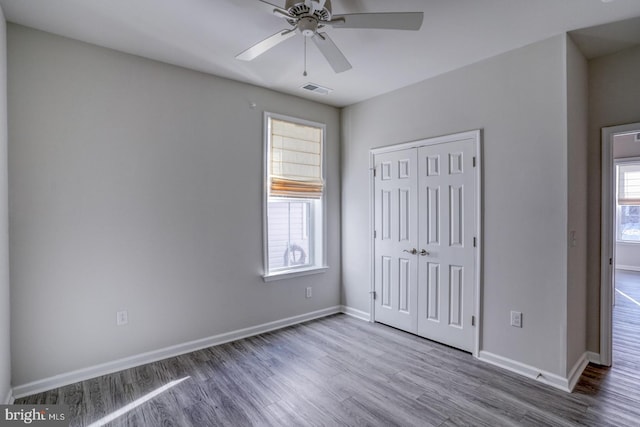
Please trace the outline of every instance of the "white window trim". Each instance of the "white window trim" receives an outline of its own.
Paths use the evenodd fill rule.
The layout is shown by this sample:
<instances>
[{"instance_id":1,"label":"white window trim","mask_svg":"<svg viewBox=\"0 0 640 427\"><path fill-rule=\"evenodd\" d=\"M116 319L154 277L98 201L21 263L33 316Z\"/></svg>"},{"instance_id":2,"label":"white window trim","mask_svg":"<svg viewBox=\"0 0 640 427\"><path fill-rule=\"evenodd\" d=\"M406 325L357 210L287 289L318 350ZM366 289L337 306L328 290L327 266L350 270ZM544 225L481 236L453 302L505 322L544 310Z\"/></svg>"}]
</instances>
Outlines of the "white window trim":
<instances>
[{"instance_id":1,"label":"white window trim","mask_svg":"<svg viewBox=\"0 0 640 427\"><path fill-rule=\"evenodd\" d=\"M275 272L268 274L263 275L263 280L266 282L270 282L274 281L287 279L304 276L316 274L325 273L330 268L327 266L315 266L311 267L305 268L300 268L293 270L281 271Z\"/></svg>"},{"instance_id":2,"label":"white window trim","mask_svg":"<svg viewBox=\"0 0 640 427\"><path fill-rule=\"evenodd\" d=\"M265 111L263 122L263 209L262 213L263 219L263 281L270 282L326 272L329 268L327 264L327 214L326 191L328 179L326 173L326 124ZM324 188L321 200L322 219L321 226L322 231L314 235L314 240L321 239L321 245L322 249L320 254L316 251L314 255L316 257L320 255L321 259L313 266L268 272L269 261L268 256L268 220L267 215L268 211L269 169L270 160L269 155L270 151L269 146L269 128L268 124L270 118L282 120L309 126L317 127L322 129L322 136L321 169L324 182Z\"/></svg>"},{"instance_id":3,"label":"white window trim","mask_svg":"<svg viewBox=\"0 0 640 427\"><path fill-rule=\"evenodd\" d=\"M619 186L618 166L630 163L640 163L640 157L630 157L626 158L619 158L614 160L614 170L616 171L615 178L615 204L616 208L615 213L615 238L616 244L632 246L640 245L640 241L623 240L619 238L620 234L618 228L620 221L620 207L617 202L619 190L618 186Z\"/></svg>"}]
</instances>

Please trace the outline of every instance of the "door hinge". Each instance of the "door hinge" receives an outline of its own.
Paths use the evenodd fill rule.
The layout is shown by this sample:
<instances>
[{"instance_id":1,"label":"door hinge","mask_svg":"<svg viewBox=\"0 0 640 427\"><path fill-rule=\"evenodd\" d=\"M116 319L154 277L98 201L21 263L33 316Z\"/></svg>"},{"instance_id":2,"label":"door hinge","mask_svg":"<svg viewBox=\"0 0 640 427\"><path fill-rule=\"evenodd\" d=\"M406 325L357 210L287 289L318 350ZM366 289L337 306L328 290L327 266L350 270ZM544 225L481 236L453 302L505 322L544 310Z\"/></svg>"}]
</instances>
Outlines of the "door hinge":
<instances>
[{"instance_id":1,"label":"door hinge","mask_svg":"<svg viewBox=\"0 0 640 427\"><path fill-rule=\"evenodd\" d=\"M373 168L373 174L374 178L376 177L377 173L377 172L376 168Z\"/></svg>"},{"instance_id":2,"label":"door hinge","mask_svg":"<svg viewBox=\"0 0 640 427\"><path fill-rule=\"evenodd\" d=\"M374 239L377 238L377 231L374 230L373 235Z\"/></svg>"},{"instance_id":3,"label":"door hinge","mask_svg":"<svg viewBox=\"0 0 640 427\"><path fill-rule=\"evenodd\" d=\"M473 168L474 167L476 167L476 159L475 155L472 159Z\"/></svg>"},{"instance_id":4,"label":"door hinge","mask_svg":"<svg viewBox=\"0 0 640 427\"><path fill-rule=\"evenodd\" d=\"M377 296L376 292L374 291L369 292L371 293L373 300L376 300Z\"/></svg>"},{"instance_id":5,"label":"door hinge","mask_svg":"<svg viewBox=\"0 0 640 427\"><path fill-rule=\"evenodd\" d=\"M473 247L477 247L477 239L475 236L473 239Z\"/></svg>"},{"instance_id":6,"label":"door hinge","mask_svg":"<svg viewBox=\"0 0 640 427\"><path fill-rule=\"evenodd\" d=\"M474 326L475 326L475 316L472 316L471 319L471 325Z\"/></svg>"},{"instance_id":7,"label":"door hinge","mask_svg":"<svg viewBox=\"0 0 640 427\"><path fill-rule=\"evenodd\" d=\"M612 265L612 258L609 258L609 265Z\"/></svg>"}]
</instances>

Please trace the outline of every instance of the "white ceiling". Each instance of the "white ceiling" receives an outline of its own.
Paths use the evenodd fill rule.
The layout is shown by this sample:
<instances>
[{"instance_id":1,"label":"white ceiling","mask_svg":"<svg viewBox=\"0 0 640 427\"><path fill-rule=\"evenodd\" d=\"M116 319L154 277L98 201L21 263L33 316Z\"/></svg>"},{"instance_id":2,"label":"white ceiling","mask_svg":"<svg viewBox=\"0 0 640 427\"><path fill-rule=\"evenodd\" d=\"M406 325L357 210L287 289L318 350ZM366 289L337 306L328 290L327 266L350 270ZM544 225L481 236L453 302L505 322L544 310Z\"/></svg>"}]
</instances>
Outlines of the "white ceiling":
<instances>
[{"instance_id":1,"label":"white ceiling","mask_svg":"<svg viewBox=\"0 0 640 427\"><path fill-rule=\"evenodd\" d=\"M525 45L568 31L640 16L640 0L439 0L333 0L333 14L371 12L424 11L425 17L421 31L333 29L327 31L352 64L354 69L336 75L313 44L309 44L308 77L303 77L303 36L290 39L251 62L236 61L235 55L264 38L287 26L285 21L272 15L258 0L0 0L0 4L8 21L125 52L293 94L336 106L349 105ZM309 81L335 90L330 95L320 95L303 91L300 87ZM275 5L284 6L284 0L271 0Z\"/></svg>"},{"instance_id":2,"label":"white ceiling","mask_svg":"<svg viewBox=\"0 0 640 427\"><path fill-rule=\"evenodd\" d=\"M629 19L582 29L570 32L571 37L578 46L586 58L590 59L614 53L640 44L640 17Z\"/></svg>"}]
</instances>

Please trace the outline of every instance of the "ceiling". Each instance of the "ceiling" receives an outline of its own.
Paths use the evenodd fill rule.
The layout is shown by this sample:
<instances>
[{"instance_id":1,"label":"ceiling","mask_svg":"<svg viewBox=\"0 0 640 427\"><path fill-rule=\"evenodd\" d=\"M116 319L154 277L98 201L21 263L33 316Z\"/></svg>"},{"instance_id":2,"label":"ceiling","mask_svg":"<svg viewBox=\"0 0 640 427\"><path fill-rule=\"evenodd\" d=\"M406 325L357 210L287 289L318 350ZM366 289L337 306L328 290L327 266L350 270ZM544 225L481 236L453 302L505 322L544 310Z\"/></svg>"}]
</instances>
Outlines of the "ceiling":
<instances>
[{"instance_id":1,"label":"ceiling","mask_svg":"<svg viewBox=\"0 0 640 427\"><path fill-rule=\"evenodd\" d=\"M253 44L288 26L284 20L269 13L268 7L256 0L0 0L0 4L8 21L140 56L292 94L336 106L350 105L510 50L569 31L640 16L640 0L456 0L333 0L333 13L409 12L424 11L424 21L420 31L333 29L326 30L352 64L353 69L336 75L313 44L308 47L308 77L303 76L303 36L293 37L251 62L238 61L235 56ZM613 49L606 39L615 38L616 30L609 27L602 33L582 35L580 47L584 49L599 43L607 46L606 53ZM310 82L334 89L328 96L305 91L299 88ZM630 24L628 31L633 34L640 27ZM284 7L284 0L270 0L274 4ZM616 46L629 46L618 41Z\"/></svg>"},{"instance_id":2,"label":"ceiling","mask_svg":"<svg viewBox=\"0 0 640 427\"><path fill-rule=\"evenodd\" d=\"M591 59L602 56L608 55L640 44L640 17L625 20L572 31L570 35L587 59Z\"/></svg>"}]
</instances>

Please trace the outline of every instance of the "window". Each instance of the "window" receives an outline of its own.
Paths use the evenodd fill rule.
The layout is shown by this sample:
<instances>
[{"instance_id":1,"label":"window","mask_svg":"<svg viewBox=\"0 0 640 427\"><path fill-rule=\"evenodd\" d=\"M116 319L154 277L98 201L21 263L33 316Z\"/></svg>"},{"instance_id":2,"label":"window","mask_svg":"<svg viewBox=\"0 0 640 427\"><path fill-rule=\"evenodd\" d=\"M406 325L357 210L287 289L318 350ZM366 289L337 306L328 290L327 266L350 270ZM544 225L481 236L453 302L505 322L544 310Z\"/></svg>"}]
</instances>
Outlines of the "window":
<instances>
[{"instance_id":1,"label":"window","mask_svg":"<svg viewBox=\"0 0 640 427\"><path fill-rule=\"evenodd\" d=\"M618 185L617 194L617 237L618 241L625 242L640 243L640 161L636 162L626 162L617 164Z\"/></svg>"},{"instance_id":2,"label":"window","mask_svg":"<svg viewBox=\"0 0 640 427\"><path fill-rule=\"evenodd\" d=\"M265 175L265 279L294 275L307 274L324 270L324 214L323 209L324 191L323 156L325 126L320 124L267 113L265 117L266 160Z\"/></svg>"}]
</instances>

